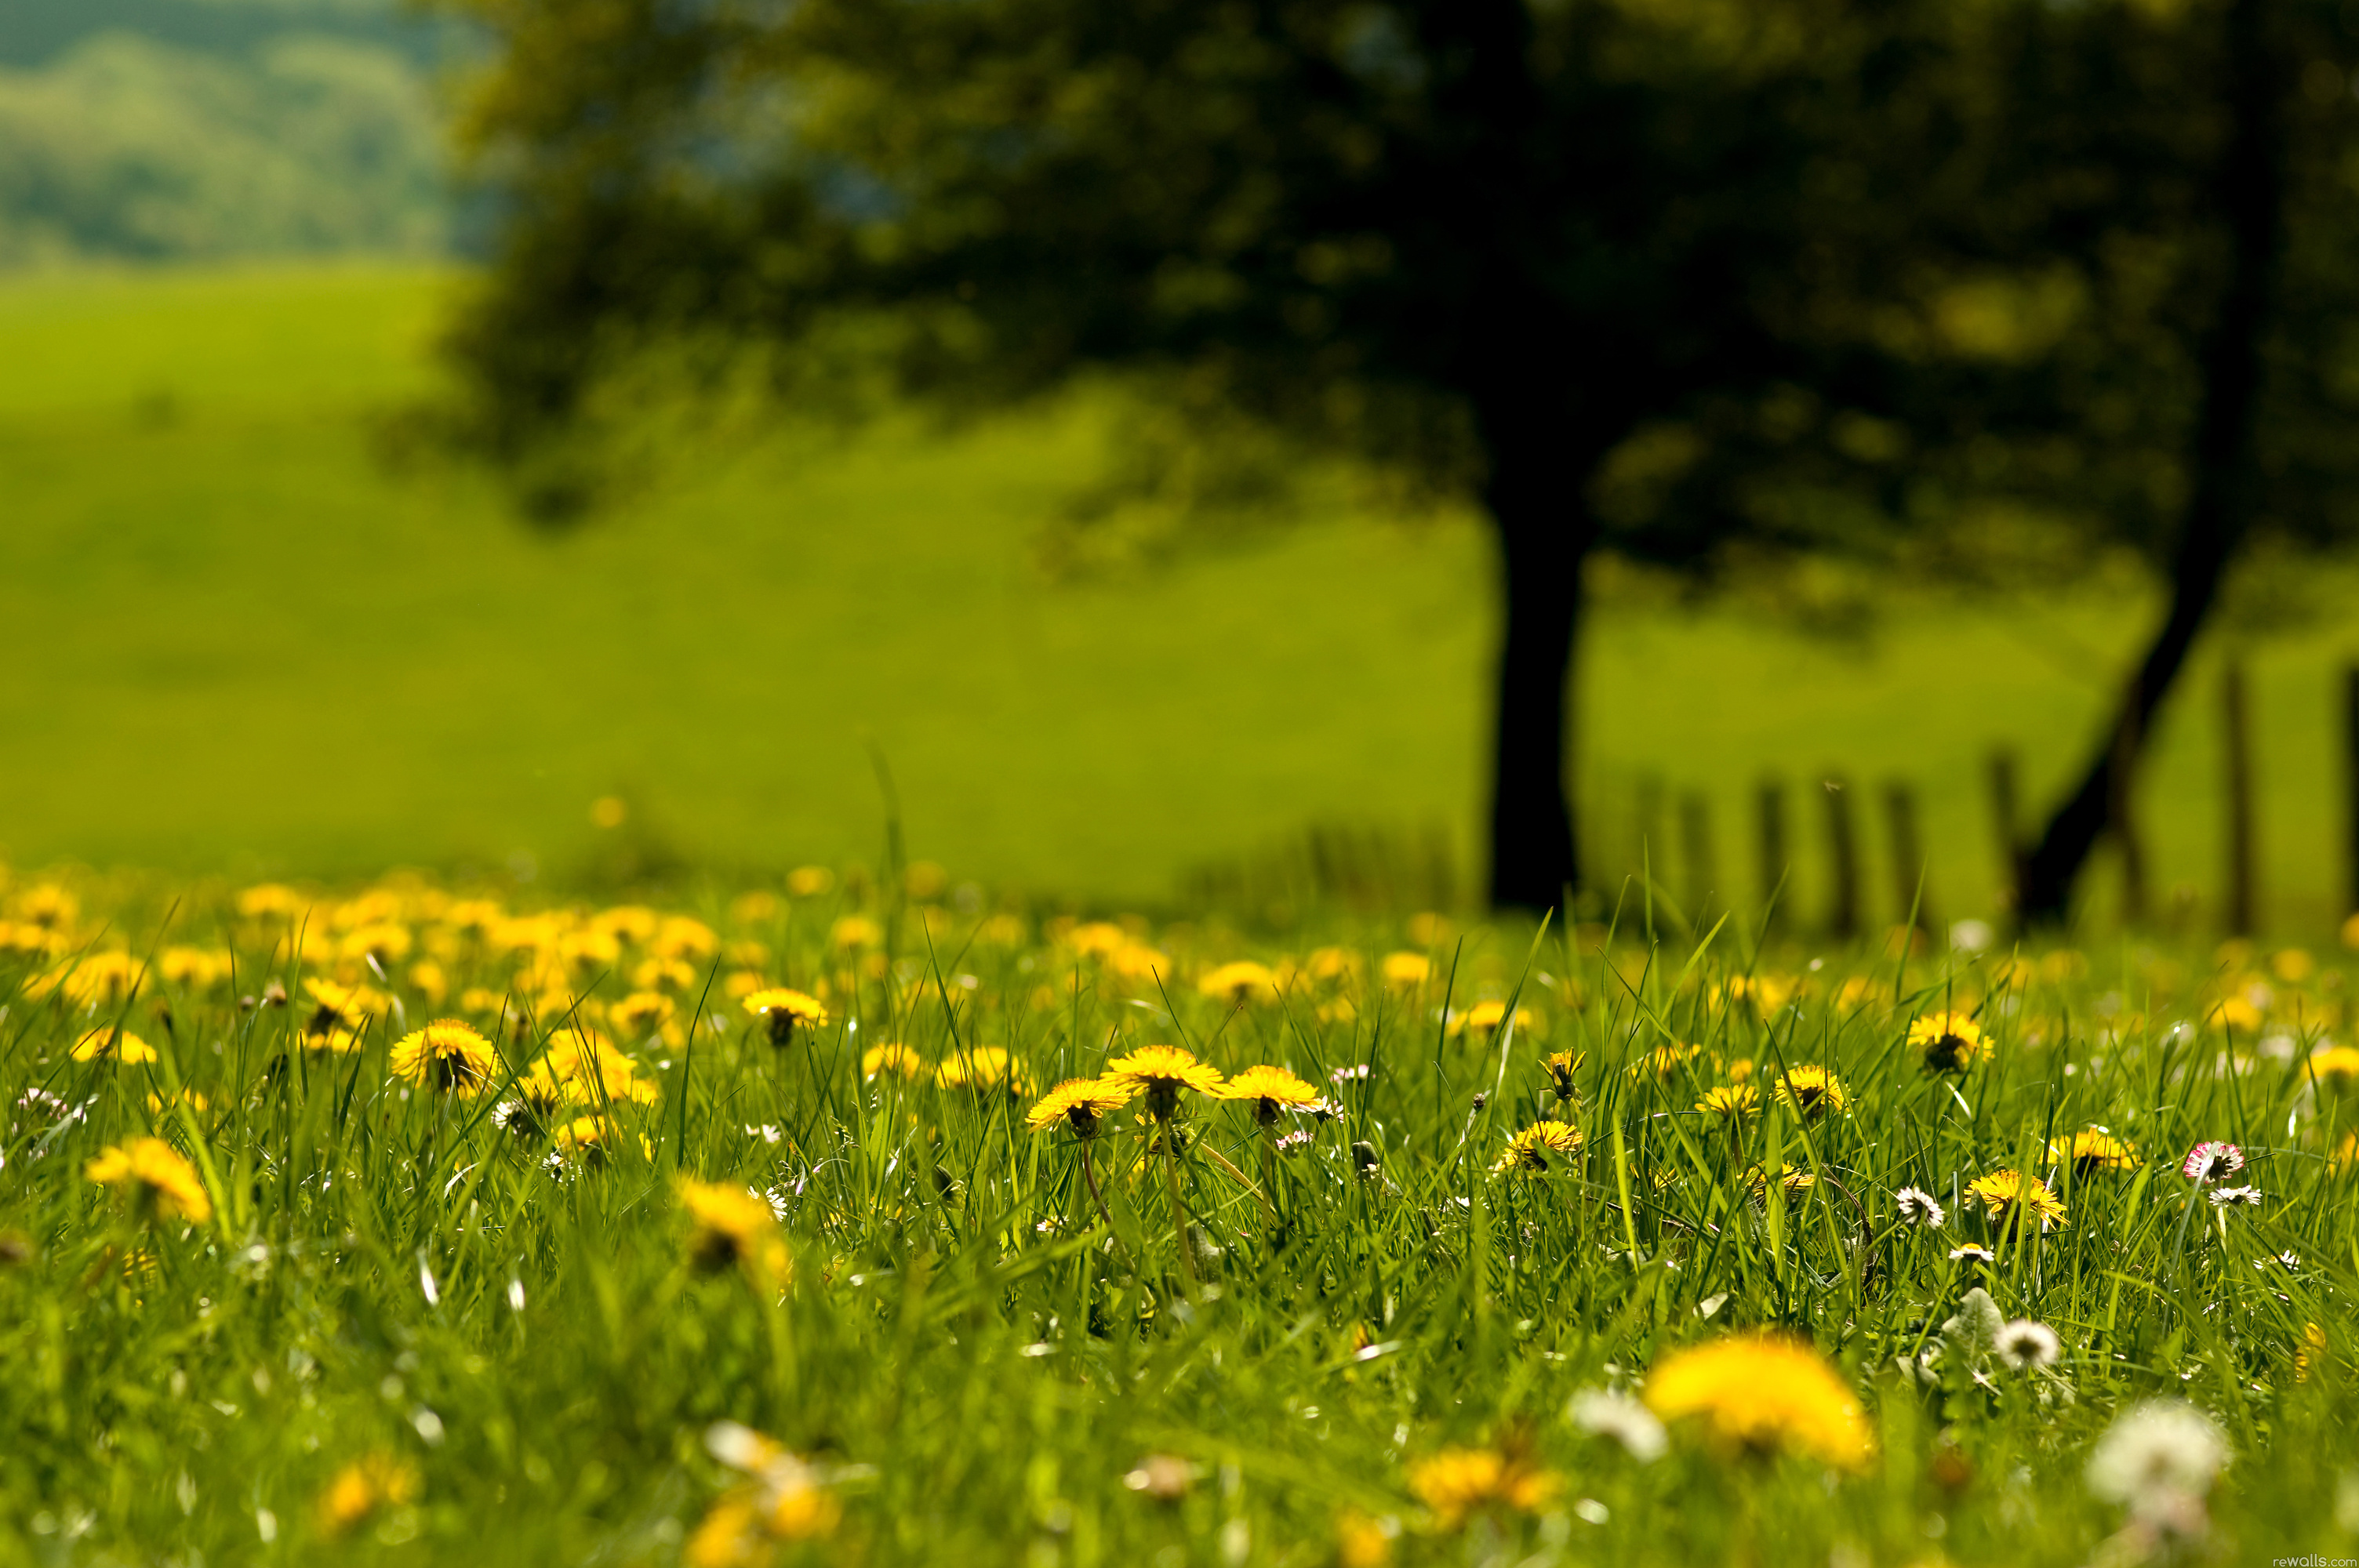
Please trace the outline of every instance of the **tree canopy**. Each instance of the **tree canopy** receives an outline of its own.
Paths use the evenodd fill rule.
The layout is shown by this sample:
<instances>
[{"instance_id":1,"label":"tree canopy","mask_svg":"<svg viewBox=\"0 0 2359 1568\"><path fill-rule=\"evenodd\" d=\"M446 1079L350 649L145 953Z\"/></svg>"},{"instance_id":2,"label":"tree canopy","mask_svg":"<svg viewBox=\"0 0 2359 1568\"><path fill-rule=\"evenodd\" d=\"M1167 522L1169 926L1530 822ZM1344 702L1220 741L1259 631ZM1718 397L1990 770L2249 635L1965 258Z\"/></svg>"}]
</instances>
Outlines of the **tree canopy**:
<instances>
[{"instance_id":1,"label":"tree canopy","mask_svg":"<svg viewBox=\"0 0 2359 1568\"><path fill-rule=\"evenodd\" d=\"M1601 548L1707 579L1832 551L1955 577L2054 579L2125 546L2163 565L2199 626L2218 588L2189 584L2189 539L2223 560L2259 528L2308 549L2349 536L2335 422L2349 394L2343 157L2350 110L2342 13L2307 0L1935 4L1921 0L966 0L454 1L497 39L499 63L473 101L466 134L510 206L496 272L454 341L473 379L476 438L528 470L636 358L685 342L799 352L856 321L908 391L988 406L1108 368L1477 496L1496 525L1505 571L1490 862L1495 901L1547 905L1580 881L1567 785L1568 700L1585 562Z\"/></svg>"}]
</instances>

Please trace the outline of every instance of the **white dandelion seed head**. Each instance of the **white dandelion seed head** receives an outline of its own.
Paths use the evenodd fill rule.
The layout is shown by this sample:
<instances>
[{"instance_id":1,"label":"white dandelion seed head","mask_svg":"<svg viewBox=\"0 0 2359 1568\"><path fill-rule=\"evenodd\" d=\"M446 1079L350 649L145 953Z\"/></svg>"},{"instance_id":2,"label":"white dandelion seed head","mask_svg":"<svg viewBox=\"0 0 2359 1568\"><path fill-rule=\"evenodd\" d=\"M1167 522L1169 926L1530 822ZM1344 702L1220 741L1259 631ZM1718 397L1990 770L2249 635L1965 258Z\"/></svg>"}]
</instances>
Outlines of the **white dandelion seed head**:
<instances>
[{"instance_id":1,"label":"white dandelion seed head","mask_svg":"<svg viewBox=\"0 0 2359 1568\"><path fill-rule=\"evenodd\" d=\"M1643 1403L1628 1395L1598 1389L1587 1389L1575 1395L1569 1409L1572 1422L1585 1432L1613 1439L1637 1461L1645 1465L1660 1457L1668 1449L1668 1438L1662 1423Z\"/></svg>"},{"instance_id":2,"label":"white dandelion seed head","mask_svg":"<svg viewBox=\"0 0 2359 1568\"><path fill-rule=\"evenodd\" d=\"M1994 1341L1994 1354L2011 1370L2018 1372L2047 1368L2059 1361L2062 1347L2060 1338L2051 1327L2033 1320L2017 1318L2002 1325Z\"/></svg>"},{"instance_id":3,"label":"white dandelion seed head","mask_svg":"<svg viewBox=\"0 0 2359 1568\"><path fill-rule=\"evenodd\" d=\"M2171 1519L2185 1514L2187 1502L2202 1498L2229 1458L2226 1444L2219 1427L2205 1414L2181 1400L2159 1400L2142 1404L2123 1414L2095 1444L2084 1472L2090 1490L2101 1498L2125 1506L2140 1518Z\"/></svg>"},{"instance_id":4,"label":"white dandelion seed head","mask_svg":"<svg viewBox=\"0 0 2359 1568\"><path fill-rule=\"evenodd\" d=\"M1937 1230L1944 1228L1947 1217L1945 1209L1931 1194L1913 1186L1905 1186L1893 1193L1894 1204L1899 1219L1905 1224L1919 1229Z\"/></svg>"}]
</instances>

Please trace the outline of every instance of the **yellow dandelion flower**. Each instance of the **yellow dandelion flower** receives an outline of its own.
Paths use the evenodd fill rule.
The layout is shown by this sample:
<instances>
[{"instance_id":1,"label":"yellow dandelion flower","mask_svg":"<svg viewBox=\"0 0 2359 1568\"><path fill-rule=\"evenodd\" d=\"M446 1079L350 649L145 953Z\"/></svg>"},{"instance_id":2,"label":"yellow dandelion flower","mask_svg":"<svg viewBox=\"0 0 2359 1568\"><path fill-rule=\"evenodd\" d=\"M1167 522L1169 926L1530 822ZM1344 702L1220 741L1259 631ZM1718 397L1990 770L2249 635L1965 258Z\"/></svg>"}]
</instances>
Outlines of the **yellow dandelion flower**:
<instances>
[{"instance_id":1,"label":"yellow dandelion flower","mask_svg":"<svg viewBox=\"0 0 2359 1568\"><path fill-rule=\"evenodd\" d=\"M208 1096L194 1089L184 1087L169 1096L149 1093L145 1099L151 1116L161 1116L168 1110L177 1108L184 1105L197 1114L203 1115L211 1108Z\"/></svg>"},{"instance_id":2,"label":"yellow dandelion flower","mask_svg":"<svg viewBox=\"0 0 2359 1568\"><path fill-rule=\"evenodd\" d=\"M1238 960L1216 967L1200 978L1197 989L1205 996L1234 1003L1277 1000L1280 991L1277 978L1268 966L1250 960Z\"/></svg>"},{"instance_id":3,"label":"yellow dandelion flower","mask_svg":"<svg viewBox=\"0 0 2359 1568\"><path fill-rule=\"evenodd\" d=\"M772 1044L786 1046L797 1027L824 1028L830 1021L826 1008L819 1000L804 992L788 988L768 988L753 991L742 1000L746 1012L763 1021Z\"/></svg>"},{"instance_id":4,"label":"yellow dandelion flower","mask_svg":"<svg viewBox=\"0 0 2359 1568\"><path fill-rule=\"evenodd\" d=\"M1779 1185L1788 1197L1799 1197L1813 1189L1819 1181L1817 1175L1809 1170L1781 1165ZM1767 1184L1767 1173L1759 1166L1745 1172L1745 1178L1749 1196L1758 1205L1766 1202Z\"/></svg>"},{"instance_id":5,"label":"yellow dandelion flower","mask_svg":"<svg viewBox=\"0 0 2359 1568\"><path fill-rule=\"evenodd\" d=\"M714 1457L750 1478L719 1498L682 1549L682 1560L693 1568L760 1568L772 1561L776 1543L821 1538L833 1530L841 1509L817 1470L766 1436L734 1422L723 1422L707 1430L706 1445Z\"/></svg>"},{"instance_id":6,"label":"yellow dandelion flower","mask_svg":"<svg viewBox=\"0 0 2359 1568\"><path fill-rule=\"evenodd\" d=\"M1480 1035L1495 1034L1506 1020L1506 1007L1504 1001L1493 1000L1476 1002L1462 1013L1454 1015L1446 1022L1445 1033L1452 1037L1469 1029ZM1529 1009L1519 1007L1515 1011L1515 1028L1519 1032L1527 1031L1533 1025L1534 1016Z\"/></svg>"},{"instance_id":7,"label":"yellow dandelion flower","mask_svg":"<svg viewBox=\"0 0 2359 1568\"><path fill-rule=\"evenodd\" d=\"M638 1065L595 1032L576 1028L553 1038L543 1062L549 1073L567 1088L574 1103L592 1104L600 1101L653 1104L661 1097L656 1086L639 1076Z\"/></svg>"},{"instance_id":8,"label":"yellow dandelion flower","mask_svg":"<svg viewBox=\"0 0 2359 1568\"><path fill-rule=\"evenodd\" d=\"M1046 1130L1063 1122L1083 1140L1096 1136L1103 1116L1127 1103L1139 1092L1134 1087L1103 1080L1076 1079L1065 1081L1041 1098L1027 1114L1027 1125L1035 1131Z\"/></svg>"},{"instance_id":9,"label":"yellow dandelion flower","mask_svg":"<svg viewBox=\"0 0 2359 1568\"><path fill-rule=\"evenodd\" d=\"M1116 978L1133 982L1150 981L1170 973L1173 965L1169 955L1147 944L1126 943L1107 955L1103 960L1107 969Z\"/></svg>"},{"instance_id":10,"label":"yellow dandelion flower","mask_svg":"<svg viewBox=\"0 0 2359 1568\"><path fill-rule=\"evenodd\" d=\"M1724 1453L1766 1457L1780 1452L1799 1453L1836 1467L1864 1469L1873 1453L1870 1430L1852 1390L1812 1346L1779 1335L1740 1335L1674 1353L1655 1368L1645 1389L1646 1403L1665 1422L1695 1418L1712 1444Z\"/></svg>"},{"instance_id":11,"label":"yellow dandelion flower","mask_svg":"<svg viewBox=\"0 0 2359 1568\"><path fill-rule=\"evenodd\" d=\"M1382 1521L1348 1510L1338 1518L1335 1527L1335 1560L1337 1568L1386 1568L1391 1560L1395 1537L1399 1533L1397 1521Z\"/></svg>"},{"instance_id":12,"label":"yellow dandelion flower","mask_svg":"<svg viewBox=\"0 0 2359 1568\"><path fill-rule=\"evenodd\" d=\"M73 925L80 913L80 903L72 892L52 883L42 883L25 890L13 900L14 910L18 919L34 925L50 929L65 929Z\"/></svg>"},{"instance_id":13,"label":"yellow dandelion flower","mask_svg":"<svg viewBox=\"0 0 2359 1568\"><path fill-rule=\"evenodd\" d=\"M2136 1169L2139 1162L2136 1146L2101 1127L2088 1127L2069 1137L2050 1140L2046 1153L2050 1162L2070 1163L2078 1175L2085 1176L2099 1172L2125 1172Z\"/></svg>"},{"instance_id":14,"label":"yellow dandelion flower","mask_svg":"<svg viewBox=\"0 0 2359 1568\"><path fill-rule=\"evenodd\" d=\"M1562 1165L1569 1165L1583 1146L1583 1136L1577 1129L1560 1120L1546 1119L1532 1124L1515 1134L1494 1166L1494 1174L1513 1172L1529 1174L1544 1174Z\"/></svg>"},{"instance_id":15,"label":"yellow dandelion flower","mask_svg":"<svg viewBox=\"0 0 2359 1568\"><path fill-rule=\"evenodd\" d=\"M1698 1111L1711 1116L1723 1124L1745 1121L1757 1113L1761 1098L1757 1087L1748 1082L1714 1087L1707 1091L1696 1106Z\"/></svg>"},{"instance_id":16,"label":"yellow dandelion flower","mask_svg":"<svg viewBox=\"0 0 2359 1568\"><path fill-rule=\"evenodd\" d=\"M926 1074L929 1064L915 1049L904 1044L888 1042L870 1047L863 1053L861 1069L864 1079L872 1079L882 1074L892 1074L907 1079L915 1079Z\"/></svg>"},{"instance_id":17,"label":"yellow dandelion flower","mask_svg":"<svg viewBox=\"0 0 2359 1568\"><path fill-rule=\"evenodd\" d=\"M720 938L712 929L701 922L687 916L672 915L664 918L647 944L655 956L666 958L701 961L709 959L720 950Z\"/></svg>"},{"instance_id":18,"label":"yellow dandelion flower","mask_svg":"<svg viewBox=\"0 0 2359 1568\"><path fill-rule=\"evenodd\" d=\"M1962 1074L1987 1052L1988 1044L1978 1023L1963 1013L1944 1011L1919 1016L1908 1028L1908 1044L1919 1053L1924 1071L1939 1075Z\"/></svg>"},{"instance_id":19,"label":"yellow dandelion flower","mask_svg":"<svg viewBox=\"0 0 2359 1568\"><path fill-rule=\"evenodd\" d=\"M407 927L391 922L364 925L345 934L337 945L337 951L342 958L353 960L375 959L380 966L389 966L408 957L414 946L414 937Z\"/></svg>"},{"instance_id":20,"label":"yellow dandelion flower","mask_svg":"<svg viewBox=\"0 0 2359 1568\"><path fill-rule=\"evenodd\" d=\"M831 930L831 942L840 949L848 950L876 947L882 945L884 935L881 925L865 915L849 914L835 920Z\"/></svg>"},{"instance_id":21,"label":"yellow dandelion flower","mask_svg":"<svg viewBox=\"0 0 2359 1568\"><path fill-rule=\"evenodd\" d=\"M1110 1081L1145 1093L1148 1113L1158 1121L1168 1120L1176 1113L1183 1090L1216 1096L1223 1086L1223 1075L1182 1047L1152 1044L1108 1064L1104 1076Z\"/></svg>"},{"instance_id":22,"label":"yellow dandelion flower","mask_svg":"<svg viewBox=\"0 0 2359 1568\"><path fill-rule=\"evenodd\" d=\"M775 1280L784 1277L787 1260L785 1245L777 1231L777 1216L766 1199L748 1188L681 1177L679 1182L679 1196L691 1222L687 1251L691 1264L708 1274L743 1266L758 1277Z\"/></svg>"},{"instance_id":23,"label":"yellow dandelion flower","mask_svg":"<svg viewBox=\"0 0 2359 1568\"><path fill-rule=\"evenodd\" d=\"M1774 1094L1781 1105L1812 1121L1829 1111L1839 1115L1847 1108L1848 1096L1843 1085L1825 1067L1813 1065L1794 1065L1781 1074L1772 1071Z\"/></svg>"},{"instance_id":24,"label":"yellow dandelion flower","mask_svg":"<svg viewBox=\"0 0 2359 1568\"><path fill-rule=\"evenodd\" d=\"M956 1051L938 1064L934 1070L936 1086L946 1090L965 1090L977 1093L1004 1091L1015 1097L1032 1093L1032 1077L1003 1047L981 1046Z\"/></svg>"},{"instance_id":25,"label":"yellow dandelion flower","mask_svg":"<svg viewBox=\"0 0 2359 1568\"><path fill-rule=\"evenodd\" d=\"M2294 1359L2295 1381L2307 1381L2314 1360L2328 1348L2328 1338L2321 1325L2313 1322L2305 1324L2300 1346L2297 1348Z\"/></svg>"},{"instance_id":26,"label":"yellow dandelion flower","mask_svg":"<svg viewBox=\"0 0 2359 1568\"><path fill-rule=\"evenodd\" d=\"M1358 952L1344 947L1330 946L1315 949L1305 961L1304 969L1311 980L1323 984L1339 984L1356 979L1365 968L1365 958Z\"/></svg>"},{"instance_id":27,"label":"yellow dandelion flower","mask_svg":"<svg viewBox=\"0 0 2359 1568\"><path fill-rule=\"evenodd\" d=\"M211 1219L212 1204L192 1164L162 1139L143 1136L118 1146L110 1146L85 1167L84 1178L95 1184L121 1187L131 1196L135 1211L144 1217L180 1217L200 1225Z\"/></svg>"},{"instance_id":28,"label":"yellow dandelion flower","mask_svg":"<svg viewBox=\"0 0 2359 1568\"><path fill-rule=\"evenodd\" d=\"M1501 1448L1448 1448L1414 1464L1408 1477L1410 1491L1431 1514L1438 1528L1450 1531L1462 1528L1473 1517L1487 1511L1535 1513L1555 1497L1561 1484L1558 1476L1537 1465L1520 1443Z\"/></svg>"},{"instance_id":29,"label":"yellow dandelion flower","mask_svg":"<svg viewBox=\"0 0 2359 1568\"><path fill-rule=\"evenodd\" d=\"M1214 1098L1251 1103L1256 1122L1265 1128L1275 1124L1285 1108L1314 1104L1321 1098L1317 1088L1281 1067L1255 1065L1232 1076L1213 1093Z\"/></svg>"},{"instance_id":30,"label":"yellow dandelion flower","mask_svg":"<svg viewBox=\"0 0 2359 1568\"><path fill-rule=\"evenodd\" d=\"M355 1030L371 1019L389 1012L391 1001L381 993L364 986L349 985L325 979L306 979L303 986L315 1006L304 1023L304 1033L325 1035L340 1029Z\"/></svg>"},{"instance_id":31,"label":"yellow dandelion flower","mask_svg":"<svg viewBox=\"0 0 2359 1568\"><path fill-rule=\"evenodd\" d=\"M117 1026L102 1026L82 1035L71 1051L72 1060L86 1062L102 1059L129 1065L157 1062L159 1058L154 1048L137 1035Z\"/></svg>"},{"instance_id":32,"label":"yellow dandelion flower","mask_svg":"<svg viewBox=\"0 0 2359 1568\"><path fill-rule=\"evenodd\" d=\"M1552 1054L1544 1060L1543 1066L1549 1076L1551 1088L1559 1099L1570 1102L1576 1101L1580 1098L1575 1077L1585 1058L1585 1053L1564 1051Z\"/></svg>"},{"instance_id":33,"label":"yellow dandelion flower","mask_svg":"<svg viewBox=\"0 0 2359 1568\"><path fill-rule=\"evenodd\" d=\"M2068 1225L2064 1205L2042 1180L2004 1168L1970 1183L1965 1192L1984 1204L1986 1214L2005 1238L2015 1235L2026 1210L2038 1220L2041 1231Z\"/></svg>"},{"instance_id":34,"label":"yellow dandelion flower","mask_svg":"<svg viewBox=\"0 0 2359 1568\"><path fill-rule=\"evenodd\" d=\"M444 1018L402 1037L392 1049L388 1066L396 1077L469 1098L484 1091L493 1082L497 1062L489 1042L466 1022Z\"/></svg>"},{"instance_id":35,"label":"yellow dandelion flower","mask_svg":"<svg viewBox=\"0 0 2359 1568\"><path fill-rule=\"evenodd\" d=\"M656 990L643 989L627 994L608 1010L608 1021L617 1030L638 1039L644 1039L663 1031L672 1024L678 1014L678 1004L669 996Z\"/></svg>"},{"instance_id":36,"label":"yellow dandelion flower","mask_svg":"<svg viewBox=\"0 0 2359 1568\"><path fill-rule=\"evenodd\" d=\"M1642 1054L1629 1064L1627 1073L1635 1081L1651 1078L1667 1083L1692 1067L1703 1054L1702 1048L1691 1044L1670 1042L1655 1047Z\"/></svg>"},{"instance_id":37,"label":"yellow dandelion flower","mask_svg":"<svg viewBox=\"0 0 2359 1568\"><path fill-rule=\"evenodd\" d=\"M2329 1046L2314 1052L2306 1061L2306 1070L2312 1080L2323 1087L2339 1094L2347 1094L2359 1087L2359 1049L2349 1046Z\"/></svg>"},{"instance_id":38,"label":"yellow dandelion flower","mask_svg":"<svg viewBox=\"0 0 2359 1568\"><path fill-rule=\"evenodd\" d=\"M320 1496L316 1510L320 1533L332 1538L343 1535L385 1508L402 1507L415 1500L420 1493L420 1481L416 1469L385 1454L375 1454L349 1464L338 1472Z\"/></svg>"},{"instance_id":39,"label":"yellow dandelion flower","mask_svg":"<svg viewBox=\"0 0 2359 1568\"><path fill-rule=\"evenodd\" d=\"M189 946L172 946L163 950L157 959L157 971L166 982L197 991L209 990L225 981L233 971L230 956L225 950L205 949Z\"/></svg>"},{"instance_id":40,"label":"yellow dandelion flower","mask_svg":"<svg viewBox=\"0 0 2359 1568\"><path fill-rule=\"evenodd\" d=\"M85 954L66 966L40 978L26 988L28 997L41 998L57 992L79 1007L116 1008L128 1000L142 981L144 971L140 959L127 952L108 951Z\"/></svg>"},{"instance_id":41,"label":"yellow dandelion flower","mask_svg":"<svg viewBox=\"0 0 2359 1568\"><path fill-rule=\"evenodd\" d=\"M1388 987L1399 989L1415 989L1424 985L1430 977L1431 962L1425 955L1408 951L1398 951L1387 955L1381 960L1380 971L1384 983Z\"/></svg>"},{"instance_id":42,"label":"yellow dandelion flower","mask_svg":"<svg viewBox=\"0 0 2359 1568\"><path fill-rule=\"evenodd\" d=\"M1800 988L1795 977L1780 975L1765 975L1756 977L1736 976L1727 981L1724 989L1730 1000L1748 1001L1760 1018L1766 1019L1779 1011Z\"/></svg>"},{"instance_id":43,"label":"yellow dandelion flower","mask_svg":"<svg viewBox=\"0 0 2359 1568\"><path fill-rule=\"evenodd\" d=\"M611 1152L625 1137L609 1118L598 1115L587 1115L575 1118L558 1130L553 1141L555 1152L563 1159L595 1169L603 1169ZM652 1162L654 1156L650 1141L642 1133L638 1140L644 1160Z\"/></svg>"},{"instance_id":44,"label":"yellow dandelion flower","mask_svg":"<svg viewBox=\"0 0 2359 1568\"><path fill-rule=\"evenodd\" d=\"M2331 1173L2341 1175L2359 1169L2359 1131L2345 1133L2330 1164Z\"/></svg>"}]
</instances>

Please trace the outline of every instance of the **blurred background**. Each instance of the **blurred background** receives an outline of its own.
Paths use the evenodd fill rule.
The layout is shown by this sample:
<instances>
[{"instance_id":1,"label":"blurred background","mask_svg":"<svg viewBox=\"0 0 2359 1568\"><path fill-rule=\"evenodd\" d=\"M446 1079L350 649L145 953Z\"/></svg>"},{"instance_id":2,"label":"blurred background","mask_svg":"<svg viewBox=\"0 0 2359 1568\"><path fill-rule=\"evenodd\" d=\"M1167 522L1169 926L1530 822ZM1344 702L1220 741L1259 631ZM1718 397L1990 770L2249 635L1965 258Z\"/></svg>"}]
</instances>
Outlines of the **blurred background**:
<instances>
[{"instance_id":1,"label":"blurred background","mask_svg":"<svg viewBox=\"0 0 2359 1568\"><path fill-rule=\"evenodd\" d=\"M0 614L11 677L0 684L0 854L19 867L70 860L260 877L365 875L394 863L575 884L877 858L893 799L912 856L1059 898L1150 904L1209 892L1279 919L1318 896L1427 908L1484 900L1500 565L1480 485L1400 488L1365 451L1322 448L1277 490L1172 492L1168 463L1134 483L1159 406L1153 385L1080 373L952 416L894 384L859 411L636 391L622 468L591 515L550 520L500 467L455 458L438 420L470 395L445 337L534 278L508 236L549 205L513 146L534 145L479 93L532 29L358 0L9 0L0 10ZM1838 902L1829 800L1848 796L1863 926L1905 919L1919 860L1930 910L2003 922L2014 871L1995 816L1994 765L2010 769L2021 841L2082 776L2171 592L2168 553L2114 542L2060 569L1992 573L1842 550L1791 549L1777 572L1694 571L1650 546L1593 555L1575 679L1571 774L1585 885L1608 894L1642 865L1681 903L1756 906L1764 894L1763 787L1778 785L1790 909L1815 924ZM2348 666L2359 652L2337 532L2238 579L2157 710L2136 783L2147 922L2204 933L2235 925L2224 670L2242 669L2256 900L2246 924L2323 935L2348 912L2353 881ZM2081 919L2112 930L2120 873L2101 846L2081 883ZM2321 84L2290 62L2287 103L2348 104L2347 73ZM453 124L472 113L490 160L456 178ZM2317 337L2342 331L2330 304L2299 298ZM1891 785L1914 806L1897 842Z\"/></svg>"}]
</instances>

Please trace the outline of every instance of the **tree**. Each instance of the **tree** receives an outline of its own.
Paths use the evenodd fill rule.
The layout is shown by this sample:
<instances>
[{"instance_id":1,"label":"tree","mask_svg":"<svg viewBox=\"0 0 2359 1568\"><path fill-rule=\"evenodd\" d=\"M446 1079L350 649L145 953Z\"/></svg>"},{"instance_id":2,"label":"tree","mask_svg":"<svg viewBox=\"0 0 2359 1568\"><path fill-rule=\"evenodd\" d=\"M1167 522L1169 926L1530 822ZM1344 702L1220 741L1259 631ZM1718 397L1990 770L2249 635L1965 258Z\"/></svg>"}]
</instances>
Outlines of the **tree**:
<instances>
[{"instance_id":1,"label":"tree","mask_svg":"<svg viewBox=\"0 0 2359 1568\"><path fill-rule=\"evenodd\" d=\"M1033 395L1091 369L1148 373L1313 441L1474 490L1496 528L1503 590L1489 838L1493 901L1547 907L1581 881L1566 759L1584 565L1601 547L1696 574L1798 549L1882 546L1900 426L1866 409L1904 400L1869 308L1923 226L1913 216L1971 136L1959 47L1969 9L1902 0L452 0L495 35L499 62L473 107L470 139L506 196L509 219L490 285L455 340L478 394L474 428L500 457L527 465L580 422L620 366L669 342L808 346L854 322L909 391L971 405Z\"/></svg>"}]
</instances>

